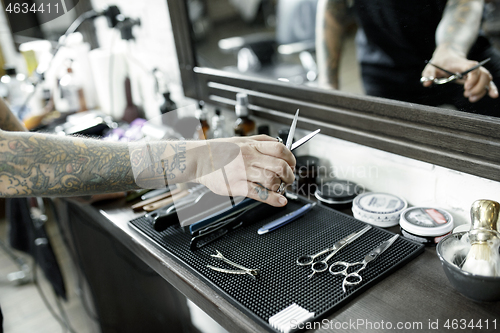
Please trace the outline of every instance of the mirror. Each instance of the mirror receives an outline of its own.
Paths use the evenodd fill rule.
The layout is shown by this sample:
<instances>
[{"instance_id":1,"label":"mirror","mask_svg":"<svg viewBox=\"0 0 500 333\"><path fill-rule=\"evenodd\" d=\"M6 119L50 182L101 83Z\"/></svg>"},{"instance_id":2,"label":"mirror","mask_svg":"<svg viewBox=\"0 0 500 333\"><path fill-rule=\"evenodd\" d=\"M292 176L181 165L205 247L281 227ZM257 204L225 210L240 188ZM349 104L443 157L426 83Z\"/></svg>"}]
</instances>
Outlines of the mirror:
<instances>
[{"instance_id":1,"label":"mirror","mask_svg":"<svg viewBox=\"0 0 500 333\"><path fill-rule=\"evenodd\" d=\"M318 0L189 0L187 3L192 31L193 43L197 64L202 67L220 69L225 71L314 87L318 87L318 73L316 56L315 33ZM354 12L364 12L354 3L350 17L346 25L346 36L343 42L339 72L340 84L340 91L360 95L368 91L369 95L409 101L413 103L451 108L458 108L480 114L497 116L500 104L486 96L483 100L477 103L470 103L463 96L463 89L457 84L434 85L428 88L422 88L420 81L420 75L425 65L425 54L432 55L433 43L421 42L421 34L434 36L434 23L439 22L440 14L434 5L428 5L438 14L424 13L415 16L419 20L428 18L428 30L418 24L418 33L414 33L411 26L403 32L399 31L397 26L388 26L392 31L389 42L377 41L384 48L364 56L365 65L368 69L364 74L373 73L367 80L371 83L366 90L362 83L355 39L357 27ZM385 73L380 73L381 67L370 65L376 55L383 63L394 62L398 68L409 68L405 70L395 70L390 66L383 67ZM396 47L387 47L388 43L405 46L401 48L401 54L394 54ZM411 52L405 52L409 45L415 45ZM370 36L374 34L367 32L362 36ZM370 45L370 53L375 48ZM415 61L422 66L414 66ZM481 54L476 57L488 57ZM403 11L401 17L406 15Z\"/></svg>"},{"instance_id":2,"label":"mirror","mask_svg":"<svg viewBox=\"0 0 500 333\"><path fill-rule=\"evenodd\" d=\"M318 0L244 0L189 0L187 2L197 63L201 66L258 77L311 86L317 86L317 72L315 54L315 25ZM342 55L341 82L342 91L357 94L363 94L354 45L355 25L353 20L350 25Z\"/></svg>"},{"instance_id":3,"label":"mirror","mask_svg":"<svg viewBox=\"0 0 500 333\"><path fill-rule=\"evenodd\" d=\"M308 130L320 129L323 134L393 153L486 178L500 181L500 119L498 118L362 95L346 93L342 91L320 89L307 82L307 69L303 83L298 83L264 75L254 75L237 70L236 56L228 52L225 56L233 63L226 63L209 55L199 56L197 46L208 48L198 34L203 31L205 23L191 24L196 13L189 4L196 0L167 0L174 36L184 92L187 96L233 110L237 92L245 92L249 95L250 109L258 117L289 124L296 109L301 109L301 128ZM272 15L262 19L255 30L247 31L262 36L269 32L268 21L272 22ZM216 36L213 40L229 38L232 28L224 35ZM247 54L248 59L252 59L253 55Z\"/></svg>"}]
</instances>

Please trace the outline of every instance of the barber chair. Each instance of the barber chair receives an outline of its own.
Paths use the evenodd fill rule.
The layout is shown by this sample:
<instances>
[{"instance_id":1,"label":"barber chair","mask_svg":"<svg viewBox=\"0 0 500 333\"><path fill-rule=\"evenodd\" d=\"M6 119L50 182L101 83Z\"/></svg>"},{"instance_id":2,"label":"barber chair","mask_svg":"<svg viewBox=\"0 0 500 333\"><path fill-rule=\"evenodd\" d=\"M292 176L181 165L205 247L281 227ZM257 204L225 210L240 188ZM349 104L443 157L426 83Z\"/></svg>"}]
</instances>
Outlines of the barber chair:
<instances>
[{"instance_id":1,"label":"barber chair","mask_svg":"<svg viewBox=\"0 0 500 333\"><path fill-rule=\"evenodd\" d=\"M317 0L278 0L276 12L276 32L268 33L259 33L222 39L218 44L220 51L227 53L233 53L237 55L237 66L224 68L225 70L286 81L299 84L315 81L317 76L317 70L314 53L315 47L315 27Z\"/></svg>"}]
</instances>

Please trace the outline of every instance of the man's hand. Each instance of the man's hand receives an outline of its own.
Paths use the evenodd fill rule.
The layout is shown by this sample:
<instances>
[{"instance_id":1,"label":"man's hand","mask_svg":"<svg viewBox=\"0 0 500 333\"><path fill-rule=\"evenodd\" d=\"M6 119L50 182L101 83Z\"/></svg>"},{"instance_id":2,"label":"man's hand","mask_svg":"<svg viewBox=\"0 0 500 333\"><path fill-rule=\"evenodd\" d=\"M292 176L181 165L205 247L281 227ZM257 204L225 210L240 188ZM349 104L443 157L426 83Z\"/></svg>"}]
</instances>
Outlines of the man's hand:
<instances>
[{"instance_id":1,"label":"man's hand","mask_svg":"<svg viewBox=\"0 0 500 333\"><path fill-rule=\"evenodd\" d=\"M284 206L287 202L286 198L276 192L282 181L288 184L292 183L294 179L295 156L282 144L277 142L277 139L263 135L211 140L207 140L208 155L198 157L198 174L197 181L206 186L215 193L222 195L245 196L275 206Z\"/></svg>"},{"instance_id":2,"label":"man's hand","mask_svg":"<svg viewBox=\"0 0 500 333\"><path fill-rule=\"evenodd\" d=\"M464 97L468 98L471 103L477 102L487 94L492 98L498 98L499 94L498 89L493 81L493 77L487 69L482 66L469 73L462 79L454 82L464 85ZM459 53L452 50L438 47L435 52L430 62L453 73L461 73L477 65L479 62L466 59L466 57ZM447 77L451 75L429 64L424 69L422 73L422 77L433 78ZM432 85L432 81L427 81L423 83L424 87L428 87Z\"/></svg>"}]
</instances>

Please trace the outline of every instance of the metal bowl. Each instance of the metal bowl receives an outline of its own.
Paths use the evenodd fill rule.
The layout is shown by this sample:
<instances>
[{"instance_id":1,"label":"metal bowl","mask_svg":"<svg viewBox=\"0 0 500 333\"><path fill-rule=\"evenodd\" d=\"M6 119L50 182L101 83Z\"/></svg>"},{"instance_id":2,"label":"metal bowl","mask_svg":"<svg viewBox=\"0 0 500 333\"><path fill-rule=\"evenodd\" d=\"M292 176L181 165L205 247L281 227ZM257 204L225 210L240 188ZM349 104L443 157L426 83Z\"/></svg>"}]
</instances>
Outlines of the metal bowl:
<instances>
[{"instance_id":1,"label":"metal bowl","mask_svg":"<svg viewBox=\"0 0 500 333\"><path fill-rule=\"evenodd\" d=\"M492 277L477 275L464 271L454 264L446 259L443 255L443 250L452 243L460 239L467 232L458 232L460 233L451 234L442 239L438 244L436 250L446 275L453 287L464 296L475 301L496 301L500 300L500 277Z\"/></svg>"}]
</instances>

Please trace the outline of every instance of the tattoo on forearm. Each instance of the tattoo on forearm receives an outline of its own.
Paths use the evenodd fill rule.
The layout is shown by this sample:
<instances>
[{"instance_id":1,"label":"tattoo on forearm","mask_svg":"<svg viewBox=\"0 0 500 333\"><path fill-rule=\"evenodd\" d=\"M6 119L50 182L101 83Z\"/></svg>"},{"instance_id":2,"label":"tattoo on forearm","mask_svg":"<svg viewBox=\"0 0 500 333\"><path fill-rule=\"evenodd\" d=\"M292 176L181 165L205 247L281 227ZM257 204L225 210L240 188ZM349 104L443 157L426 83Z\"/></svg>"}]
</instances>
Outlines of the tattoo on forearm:
<instances>
[{"instance_id":1,"label":"tattoo on forearm","mask_svg":"<svg viewBox=\"0 0 500 333\"><path fill-rule=\"evenodd\" d=\"M175 179L187 169L187 143L183 141L173 143L161 142L155 142L154 144L146 143L139 143L135 144L130 153L133 173L138 185L142 187L155 188L167 185L168 181ZM172 154L165 154L171 150Z\"/></svg>"},{"instance_id":2,"label":"tattoo on forearm","mask_svg":"<svg viewBox=\"0 0 500 333\"><path fill-rule=\"evenodd\" d=\"M443 24L442 28L438 29L437 39L439 44L445 44L459 51L467 53L472 44L476 38L480 23L482 10L483 7L482 0L449 0L446 5L446 9L443 15L443 19L440 25Z\"/></svg>"},{"instance_id":3,"label":"tattoo on forearm","mask_svg":"<svg viewBox=\"0 0 500 333\"><path fill-rule=\"evenodd\" d=\"M166 173L167 179L171 179L175 178L175 174L172 171L179 170L182 174L186 168L186 142L181 141L181 142L173 144L171 144L171 146L175 153L172 159L173 159L172 163L171 163L169 168L165 171Z\"/></svg>"},{"instance_id":4,"label":"tattoo on forearm","mask_svg":"<svg viewBox=\"0 0 500 333\"><path fill-rule=\"evenodd\" d=\"M342 42L343 42L345 26L349 19L348 4L343 0L329 0L326 4L323 15L324 18L322 27L323 31L323 40L321 41L323 53L322 57L325 63L324 78L330 84L337 88L338 88L338 71L341 54Z\"/></svg>"},{"instance_id":5,"label":"tattoo on forearm","mask_svg":"<svg viewBox=\"0 0 500 333\"><path fill-rule=\"evenodd\" d=\"M77 139L73 140L48 139L43 136L29 134L19 135L11 139L6 139L0 132L0 194L14 196L36 195L51 196L60 196L82 194L92 194L106 192L113 192L136 188L131 169L128 147L122 145L104 145L98 141Z\"/></svg>"},{"instance_id":6,"label":"tattoo on forearm","mask_svg":"<svg viewBox=\"0 0 500 333\"><path fill-rule=\"evenodd\" d=\"M254 188L256 192L260 199L264 201L268 199L269 195L268 190L264 187L262 185L258 184L259 185Z\"/></svg>"}]
</instances>

